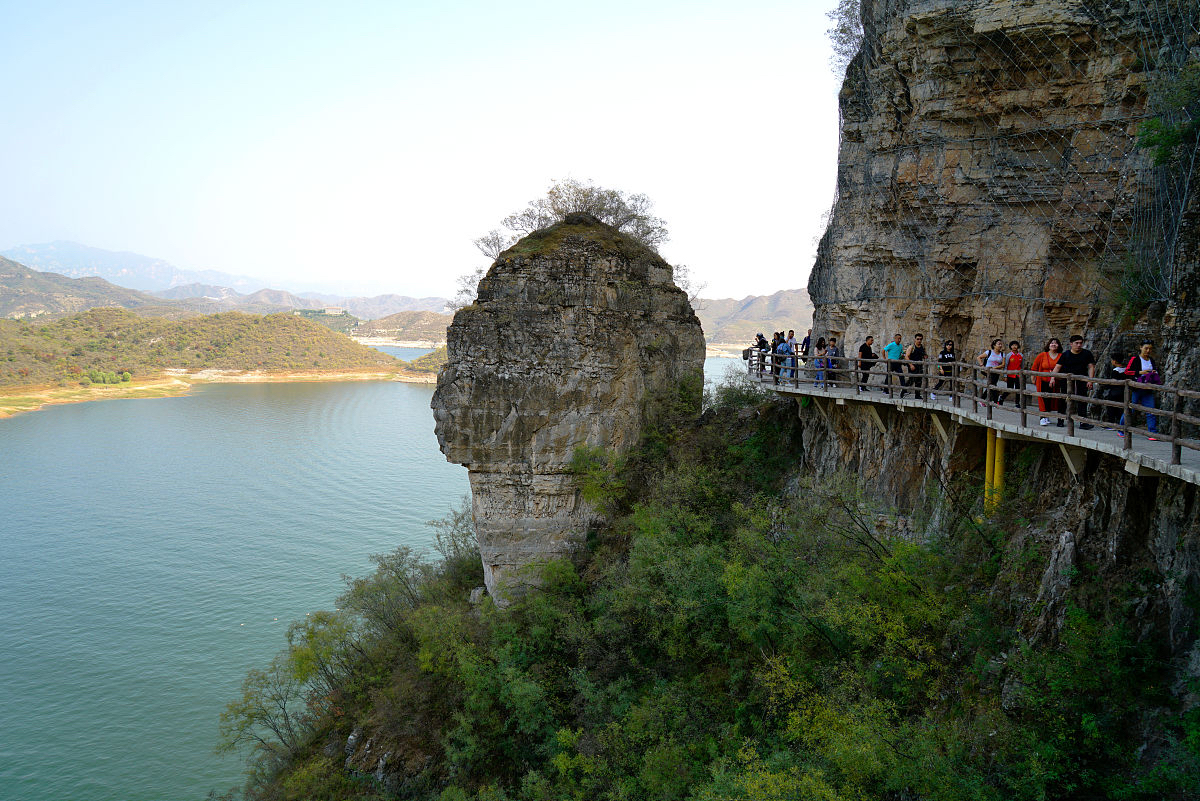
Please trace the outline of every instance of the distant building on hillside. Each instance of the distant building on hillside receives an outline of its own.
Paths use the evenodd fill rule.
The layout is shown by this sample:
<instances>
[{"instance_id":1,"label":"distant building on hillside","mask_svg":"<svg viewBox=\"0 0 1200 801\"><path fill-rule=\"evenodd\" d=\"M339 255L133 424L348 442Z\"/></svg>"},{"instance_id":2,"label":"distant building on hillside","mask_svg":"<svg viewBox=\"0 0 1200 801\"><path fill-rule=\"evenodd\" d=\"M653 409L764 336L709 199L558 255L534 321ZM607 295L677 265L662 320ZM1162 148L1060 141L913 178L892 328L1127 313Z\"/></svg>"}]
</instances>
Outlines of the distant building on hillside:
<instances>
[{"instance_id":1,"label":"distant building on hillside","mask_svg":"<svg viewBox=\"0 0 1200 801\"><path fill-rule=\"evenodd\" d=\"M322 310L323 313L327 315L343 315L347 313L345 309L338 307L331 306L329 307L324 307Z\"/></svg>"}]
</instances>

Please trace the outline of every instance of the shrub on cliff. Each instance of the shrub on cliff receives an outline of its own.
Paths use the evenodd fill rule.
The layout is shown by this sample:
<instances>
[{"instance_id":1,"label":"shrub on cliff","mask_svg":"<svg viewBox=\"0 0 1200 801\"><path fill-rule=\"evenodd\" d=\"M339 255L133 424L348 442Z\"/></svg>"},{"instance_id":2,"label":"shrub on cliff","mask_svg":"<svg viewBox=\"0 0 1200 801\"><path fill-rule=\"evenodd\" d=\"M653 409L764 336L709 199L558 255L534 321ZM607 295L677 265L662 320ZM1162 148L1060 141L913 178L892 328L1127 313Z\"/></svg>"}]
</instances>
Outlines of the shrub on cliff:
<instances>
[{"instance_id":1,"label":"shrub on cliff","mask_svg":"<svg viewBox=\"0 0 1200 801\"><path fill-rule=\"evenodd\" d=\"M461 545L434 567L397 552L338 602L353 626L312 637L330 674L305 669L315 660L294 642L286 657L309 686L306 738L294 755L259 775L250 798L363 797L535 801L554 799L953 799L1184 798L1200 789L1200 739L1194 719L1176 716L1161 685L1167 668L1149 645L1135 643L1124 624L1121 591L1081 576L1072 582L1072 604L1058 639L1033 645L1018 627L1028 604L1004 588L1030 581L1032 554L1006 545L1004 529L978 525L964 513L920 540L884 525L893 516L846 476L796 477L789 468L800 457L801 434L794 406L773 402L746 416L730 406L707 413L704 425L685 424L622 462L593 449L576 455L583 490L612 508L614 523L594 533L579 561L549 564L541 587L504 610L467 602L468 589L479 582L478 563L467 545L468 511L447 521ZM1161 734L1152 759L1138 750L1151 723ZM352 780L378 769L384 753L383 786ZM348 774L339 759L353 731Z\"/></svg>"}]
</instances>

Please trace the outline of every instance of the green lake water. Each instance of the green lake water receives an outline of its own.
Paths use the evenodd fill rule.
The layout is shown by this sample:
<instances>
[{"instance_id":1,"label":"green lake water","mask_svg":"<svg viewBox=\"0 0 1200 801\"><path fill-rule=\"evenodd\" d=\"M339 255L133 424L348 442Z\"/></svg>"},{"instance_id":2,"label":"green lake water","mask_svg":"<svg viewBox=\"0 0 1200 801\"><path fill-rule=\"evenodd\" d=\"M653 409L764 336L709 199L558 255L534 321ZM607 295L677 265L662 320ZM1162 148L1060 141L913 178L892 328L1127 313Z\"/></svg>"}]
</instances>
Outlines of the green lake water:
<instances>
[{"instance_id":1,"label":"green lake water","mask_svg":"<svg viewBox=\"0 0 1200 801\"><path fill-rule=\"evenodd\" d=\"M437 446L429 404L433 387L391 382L207 385L184 397L59 405L0 421L0 798L4 801L182 801L239 785L243 766L240 758L214 756L218 715L251 667L261 667L283 646L287 623L330 606L343 587L341 576L369 573L369 556L404 544L427 549L433 537L424 522L444 515L468 490L465 469L445 462ZM721 375L730 360L708 359L708 377ZM409 360L424 351L380 348Z\"/></svg>"}]
</instances>

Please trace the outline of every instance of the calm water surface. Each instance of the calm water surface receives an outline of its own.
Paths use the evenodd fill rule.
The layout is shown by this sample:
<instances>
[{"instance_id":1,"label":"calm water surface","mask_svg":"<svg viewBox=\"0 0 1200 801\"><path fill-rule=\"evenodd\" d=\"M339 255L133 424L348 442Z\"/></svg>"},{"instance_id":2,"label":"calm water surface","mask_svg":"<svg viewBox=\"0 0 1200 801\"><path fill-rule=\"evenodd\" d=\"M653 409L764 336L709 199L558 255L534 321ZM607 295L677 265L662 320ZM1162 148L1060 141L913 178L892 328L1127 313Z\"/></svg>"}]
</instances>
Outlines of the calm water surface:
<instances>
[{"instance_id":1,"label":"calm water surface","mask_svg":"<svg viewBox=\"0 0 1200 801\"><path fill-rule=\"evenodd\" d=\"M282 647L287 624L316 609L330 608L342 588L340 575L369 573L369 555L407 544L426 548L432 539L424 521L444 515L467 490L466 470L444 461L432 432L431 387L390 382L209 385L183 398L111 401L58 406L0 421L0 799L37 799L189 799L240 784L241 759L213 755L220 709L235 696L248 668L262 666Z\"/></svg>"},{"instance_id":2,"label":"calm water surface","mask_svg":"<svg viewBox=\"0 0 1200 801\"><path fill-rule=\"evenodd\" d=\"M0 421L0 799L7 801L122 801L194 799L241 784L241 759L213 755L219 714L251 667L262 667L283 645L287 624L316 609L329 608L343 587L340 576L369 573L369 556L404 544L428 548L432 536L424 522L444 515L468 490L465 470L444 461L432 432L431 387L390 382L207 385L187 397L62 405ZM738 360L708 359L704 369L710 381ZM414 359L425 350L381 347L399 358Z\"/></svg>"}]
</instances>

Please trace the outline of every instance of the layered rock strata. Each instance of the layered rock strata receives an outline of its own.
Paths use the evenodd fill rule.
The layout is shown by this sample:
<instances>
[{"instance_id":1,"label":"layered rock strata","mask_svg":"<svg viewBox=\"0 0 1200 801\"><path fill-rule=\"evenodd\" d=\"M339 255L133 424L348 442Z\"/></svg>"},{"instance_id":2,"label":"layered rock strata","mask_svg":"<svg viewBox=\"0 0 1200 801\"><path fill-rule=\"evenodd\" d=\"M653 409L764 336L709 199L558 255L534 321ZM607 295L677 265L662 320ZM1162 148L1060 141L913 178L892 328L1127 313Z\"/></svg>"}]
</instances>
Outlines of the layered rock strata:
<instances>
[{"instance_id":1,"label":"layered rock strata","mask_svg":"<svg viewBox=\"0 0 1200 801\"><path fill-rule=\"evenodd\" d=\"M1098 325L1097 313L1116 282L1131 239L1139 235L1139 220L1152 202L1154 175L1149 155L1137 146L1137 133L1147 114L1152 62L1183 58L1195 43L1154 38L1172 27L1152 14L1181 14L1179 3L1060 0L868 0L863 3L864 46L848 71L840 98L842 123L837 200L808 288L816 308L814 328L858 343L866 333L889 339L896 332L957 340L960 351L984 348L993 336L1021 339L1029 347Z\"/></svg>"},{"instance_id":2,"label":"layered rock strata","mask_svg":"<svg viewBox=\"0 0 1200 801\"><path fill-rule=\"evenodd\" d=\"M651 402L686 391L698 404L705 350L701 327L685 293L673 284L671 266L644 245L585 214L573 214L560 223L527 236L500 256L480 283L476 303L457 311L447 333L448 362L441 372L432 404L440 446L447 459L468 467L474 518L488 590L498 602L536 579L538 564L570 554L600 515L581 498L570 464L577 448L587 445L622 454L638 443Z\"/></svg>"}]
</instances>

